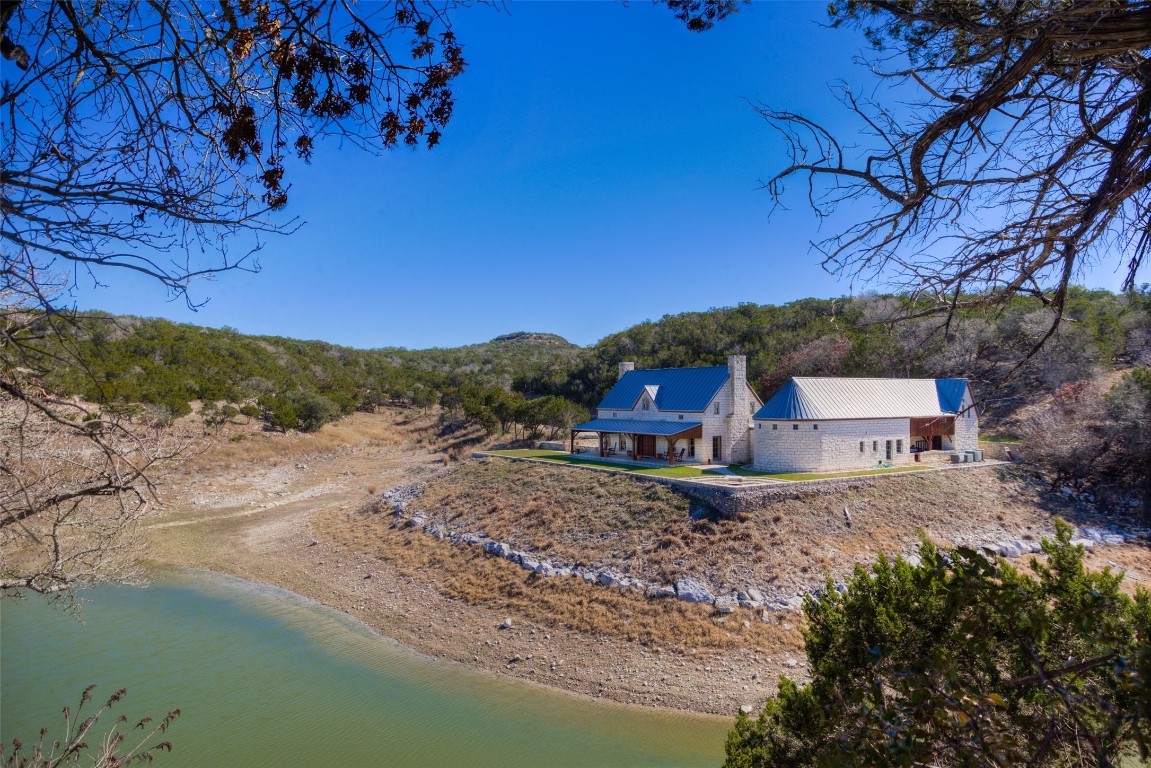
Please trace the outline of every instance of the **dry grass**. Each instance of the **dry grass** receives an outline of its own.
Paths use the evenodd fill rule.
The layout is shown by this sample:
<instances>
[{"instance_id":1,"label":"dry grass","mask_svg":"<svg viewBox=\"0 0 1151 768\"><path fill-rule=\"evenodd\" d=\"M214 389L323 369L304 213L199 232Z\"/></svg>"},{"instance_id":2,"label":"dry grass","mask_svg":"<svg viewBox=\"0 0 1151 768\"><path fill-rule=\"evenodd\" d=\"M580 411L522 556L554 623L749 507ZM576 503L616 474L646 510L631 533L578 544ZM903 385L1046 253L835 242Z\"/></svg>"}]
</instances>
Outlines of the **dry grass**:
<instances>
[{"instance_id":1,"label":"dry grass","mask_svg":"<svg viewBox=\"0 0 1151 768\"><path fill-rule=\"evenodd\" d=\"M453 545L412 529L395 527L392 516L362 512L332 513L322 521L326 535L335 543L368 554L410 578L433 585L443 596L512 615L559 630L610 637L650 646L685 651L690 648L725 650L744 648L768 652L783 646L794 647L799 644L798 630L755 620L742 624L751 614L739 613L721 618L712 607L665 599L652 600L633 590L615 590L587 584L578 579L543 578L502 559L490 557L474 548Z\"/></svg>"},{"instance_id":2,"label":"dry grass","mask_svg":"<svg viewBox=\"0 0 1151 768\"><path fill-rule=\"evenodd\" d=\"M488 459L467 462L448 475L431 482L412 508L455 528L475 531L500 540L514 542L557 559L588 563L588 553L626 559L630 553L651 547L653 533L676 521L688 518L690 501L666 486L615 475L577 472L533 464Z\"/></svg>"},{"instance_id":3,"label":"dry grass","mask_svg":"<svg viewBox=\"0 0 1151 768\"><path fill-rule=\"evenodd\" d=\"M333 453L355 447L383 448L434 442L434 416L420 416L417 412L392 409L375 414L356 413L309 434L296 432L284 433L264 431L258 423L229 425L210 448L190 462L189 469L197 473L209 473L254 465L266 465L299 460L309 455Z\"/></svg>"},{"instance_id":4,"label":"dry grass","mask_svg":"<svg viewBox=\"0 0 1151 768\"><path fill-rule=\"evenodd\" d=\"M1051 511L1036 507L1037 491L1009 469L933 473L882 478L861 487L778 499L736 519L690 519L688 500L664 486L622 477L495 460L472 461L430 484L412 508L457 530L473 531L558 561L607 566L649 581L670 582L685 576L703 577L722 590L739 590L753 585L771 596L786 597L822 584L827 575L842 580L857 563L871 562L880 553L912 552L918 545L920 533L940 545L975 544L1008 539L1037 539L1052 534ZM853 522L848 526L842 510L850 509Z\"/></svg>"}]
</instances>

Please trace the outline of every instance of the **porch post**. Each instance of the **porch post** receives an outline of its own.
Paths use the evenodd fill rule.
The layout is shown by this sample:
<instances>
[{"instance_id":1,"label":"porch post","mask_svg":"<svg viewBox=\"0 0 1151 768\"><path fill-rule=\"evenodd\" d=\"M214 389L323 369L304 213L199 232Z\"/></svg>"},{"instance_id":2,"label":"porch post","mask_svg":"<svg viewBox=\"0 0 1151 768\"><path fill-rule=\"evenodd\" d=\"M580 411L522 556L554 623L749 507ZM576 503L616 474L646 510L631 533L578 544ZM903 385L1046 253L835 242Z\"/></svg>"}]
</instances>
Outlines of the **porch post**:
<instances>
[{"instance_id":1,"label":"porch post","mask_svg":"<svg viewBox=\"0 0 1151 768\"><path fill-rule=\"evenodd\" d=\"M675 449L676 440L669 436L667 439L668 445L668 449L667 453L668 463L670 466L673 462Z\"/></svg>"},{"instance_id":2,"label":"porch post","mask_svg":"<svg viewBox=\"0 0 1151 768\"><path fill-rule=\"evenodd\" d=\"M575 453L575 448L574 443L576 431L574 430L570 430L570 453L573 454Z\"/></svg>"}]
</instances>

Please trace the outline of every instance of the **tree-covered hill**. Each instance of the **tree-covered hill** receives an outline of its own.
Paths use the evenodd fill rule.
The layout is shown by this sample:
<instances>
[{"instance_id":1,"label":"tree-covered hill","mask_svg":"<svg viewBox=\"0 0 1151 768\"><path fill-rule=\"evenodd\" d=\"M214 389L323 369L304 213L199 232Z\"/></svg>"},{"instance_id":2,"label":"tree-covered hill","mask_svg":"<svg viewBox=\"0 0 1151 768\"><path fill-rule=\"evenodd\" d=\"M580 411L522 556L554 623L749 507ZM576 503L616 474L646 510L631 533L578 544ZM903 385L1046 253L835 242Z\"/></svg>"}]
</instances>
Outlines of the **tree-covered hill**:
<instances>
[{"instance_id":1,"label":"tree-covered hill","mask_svg":"<svg viewBox=\"0 0 1151 768\"><path fill-rule=\"evenodd\" d=\"M1069 296L1064 322L1038 355L1028 356L1049 328L1051 313L1037 301L1018 298L1004 308L959 314L947 325L939 315L896 321L907 312L907 301L893 295L801 300L778 306L749 304L667 316L614 333L586 349L553 334L524 332L506 334L485 343L452 348L359 350L323 342L245 335L231 329L210 329L160 320L92 314L58 321L61 335L44 337L42 359L29 363L42 370L46 389L99 402L140 402L160 406L177 415L187 413L190 400L225 401L237 404L303 392L321 395L346 413L359 406L402 400L425 406L456 390L507 390L528 396L557 395L592 408L616 379L618 361L632 360L641 368L723 364L730 352L747 355L750 382L765 399L791 375L895 376L970 377L984 412L1000 417L1049 397L1063 384L1151 363L1151 292L1146 288L1126 295L1075 288ZM82 360L83 366L56 363L56 359ZM57 355L61 343L70 347L70 355Z\"/></svg>"},{"instance_id":2,"label":"tree-covered hill","mask_svg":"<svg viewBox=\"0 0 1151 768\"><path fill-rule=\"evenodd\" d=\"M416 397L422 392L435 392L465 384L504 387L553 366L568 366L582 351L557 335L532 333L509 334L485 343L456 348L409 350L398 348L359 350L318 341L244 335L232 329L205 328L156 319L90 314L56 320L60 334L47 335L39 347L40 355L27 363L43 372L43 385L51 391L99 402L143 403L159 406L178 416L188 412L190 400L240 403L303 392L321 395L346 413L358 406ZM60 345L67 346L69 355L61 355ZM61 360L83 361L62 365Z\"/></svg>"},{"instance_id":3,"label":"tree-covered hill","mask_svg":"<svg viewBox=\"0 0 1151 768\"><path fill-rule=\"evenodd\" d=\"M750 381L762 397L767 398L791 375L970 377L984 409L1000 416L1050 395L1061 385L1111 371L1151 363L1151 292L1144 290L1120 296L1106 291L1074 289L1068 299L1065 320L1040 353L1027 358L1049 328L1052 314L1037 301L1018 297L1002 309L965 312L954 317L949 325L939 315L895 322L907 313L907 302L894 296L799 300L782 306L748 304L668 316L631 327L601 340L562 377L548 371L516 382L517 388L559 394L592 407L617 378L617 362L633 360L639 368L723 364L729 353L746 354Z\"/></svg>"}]
</instances>

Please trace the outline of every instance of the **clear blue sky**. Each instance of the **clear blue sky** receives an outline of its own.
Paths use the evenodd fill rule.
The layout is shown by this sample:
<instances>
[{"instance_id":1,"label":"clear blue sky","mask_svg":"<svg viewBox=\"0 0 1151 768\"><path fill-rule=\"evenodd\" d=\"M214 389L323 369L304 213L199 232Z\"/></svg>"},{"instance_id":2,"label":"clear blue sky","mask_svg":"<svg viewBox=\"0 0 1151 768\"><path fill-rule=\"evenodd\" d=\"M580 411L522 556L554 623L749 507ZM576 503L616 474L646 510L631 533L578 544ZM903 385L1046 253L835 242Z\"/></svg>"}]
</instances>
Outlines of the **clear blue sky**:
<instances>
[{"instance_id":1,"label":"clear blue sky","mask_svg":"<svg viewBox=\"0 0 1151 768\"><path fill-rule=\"evenodd\" d=\"M824 29L826 2L756 2L706 33L690 33L665 9L640 0L628 4L604 2L516 2L505 10L464 8L455 19L469 69L458 81L456 113L439 147L371 155L349 146L325 145L310 165L293 169L290 213L307 222L300 232L268 242L258 274L231 273L193 289L195 298L211 300L195 314L154 284L125 274L103 274L107 288L92 289L82 276L74 297L77 306L299 338L315 338L357 347L401 346L418 348L476 343L516 330L553 332L583 346L638 322L668 314L748 302L771 303L848 294L852 287L824 273L808 244L826 234L798 196L769 218L770 198L757 187L786 161L781 144L747 103L761 100L835 123L843 113L826 85L840 79L866 88L869 73L851 62L866 46L854 31ZM1120 276L1103 270L1086 279L1092 287L1119 288Z\"/></svg>"}]
</instances>

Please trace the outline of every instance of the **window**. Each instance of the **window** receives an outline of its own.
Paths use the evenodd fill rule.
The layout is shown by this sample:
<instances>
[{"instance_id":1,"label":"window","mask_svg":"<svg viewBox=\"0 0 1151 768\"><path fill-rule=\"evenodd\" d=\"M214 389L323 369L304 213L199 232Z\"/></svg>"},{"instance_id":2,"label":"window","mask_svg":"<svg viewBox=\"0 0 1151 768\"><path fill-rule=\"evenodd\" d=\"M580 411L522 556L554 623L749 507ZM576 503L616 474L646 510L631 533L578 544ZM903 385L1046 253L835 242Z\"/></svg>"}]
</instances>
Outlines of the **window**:
<instances>
[{"instance_id":1,"label":"window","mask_svg":"<svg viewBox=\"0 0 1151 768\"><path fill-rule=\"evenodd\" d=\"M754 413L756 409L755 405L756 405L754 401L750 401L749 404L749 413L754 414Z\"/></svg>"},{"instance_id":2,"label":"window","mask_svg":"<svg viewBox=\"0 0 1151 768\"><path fill-rule=\"evenodd\" d=\"M818 424L813 424L813 430L817 430L819 429Z\"/></svg>"},{"instance_id":3,"label":"window","mask_svg":"<svg viewBox=\"0 0 1151 768\"><path fill-rule=\"evenodd\" d=\"M650 409L650 405L649 401L645 398L642 402L642 409L646 411Z\"/></svg>"},{"instance_id":4,"label":"window","mask_svg":"<svg viewBox=\"0 0 1151 768\"><path fill-rule=\"evenodd\" d=\"M865 451L865 442L863 441L859 441L859 450L861 453Z\"/></svg>"},{"instance_id":5,"label":"window","mask_svg":"<svg viewBox=\"0 0 1151 768\"><path fill-rule=\"evenodd\" d=\"M792 424L793 430L797 430L799 429L799 425L797 424Z\"/></svg>"},{"instance_id":6,"label":"window","mask_svg":"<svg viewBox=\"0 0 1151 768\"><path fill-rule=\"evenodd\" d=\"M873 453L878 451L878 440L874 441L873 440L872 449Z\"/></svg>"},{"instance_id":7,"label":"window","mask_svg":"<svg viewBox=\"0 0 1151 768\"><path fill-rule=\"evenodd\" d=\"M687 455L690 457L695 457L695 441L693 438L689 438L688 443L688 451Z\"/></svg>"},{"instance_id":8,"label":"window","mask_svg":"<svg viewBox=\"0 0 1151 768\"><path fill-rule=\"evenodd\" d=\"M903 454L903 443L902 439L896 439L896 454Z\"/></svg>"},{"instance_id":9,"label":"window","mask_svg":"<svg viewBox=\"0 0 1151 768\"><path fill-rule=\"evenodd\" d=\"M683 420L684 418L685 417L681 414L677 416L679 420Z\"/></svg>"},{"instance_id":10,"label":"window","mask_svg":"<svg viewBox=\"0 0 1151 768\"><path fill-rule=\"evenodd\" d=\"M757 429L762 429L762 424L757 424Z\"/></svg>"},{"instance_id":11,"label":"window","mask_svg":"<svg viewBox=\"0 0 1151 768\"><path fill-rule=\"evenodd\" d=\"M773 423L772 425L772 429L777 431L778 425Z\"/></svg>"},{"instance_id":12,"label":"window","mask_svg":"<svg viewBox=\"0 0 1151 768\"><path fill-rule=\"evenodd\" d=\"M720 407L718 401L713 404L713 414L718 415L720 412Z\"/></svg>"},{"instance_id":13,"label":"window","mask_svg":"<svg viewBox=\"0 0 1151 768\"><path fill-rule=\"evenodd\" d=\"M613 412L612 417L614 418L618 418L618 412Z\"/></svg>"}]
</instances>

